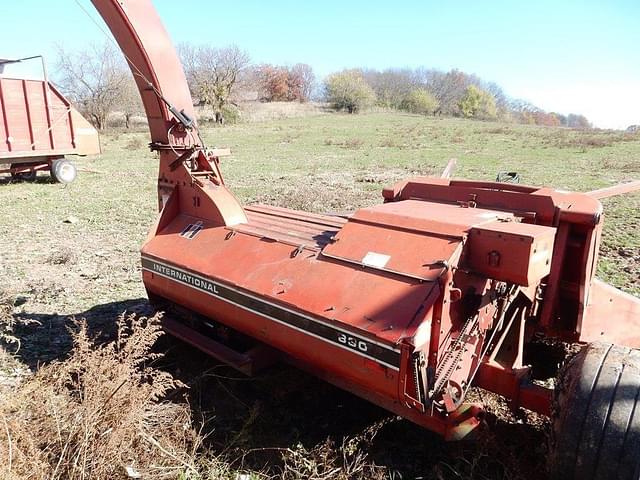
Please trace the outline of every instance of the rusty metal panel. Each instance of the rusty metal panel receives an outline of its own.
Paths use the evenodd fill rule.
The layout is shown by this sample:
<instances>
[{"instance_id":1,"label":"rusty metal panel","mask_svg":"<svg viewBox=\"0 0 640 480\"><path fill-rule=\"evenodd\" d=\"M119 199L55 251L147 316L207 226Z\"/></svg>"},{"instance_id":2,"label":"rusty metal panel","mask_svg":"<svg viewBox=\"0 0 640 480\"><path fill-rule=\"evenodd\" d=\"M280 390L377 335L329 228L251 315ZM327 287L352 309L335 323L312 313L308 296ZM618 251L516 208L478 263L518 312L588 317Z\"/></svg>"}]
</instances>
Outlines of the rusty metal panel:
<instances>
[{"instance_id":1,"label":"rusty metal panel","mask_svg":"<svg viewBox=\"0 0 640 480\"><path fill-rule=\"evenodd\" d=\"M640 348L640 299L595 278L591 286L586 312L579 327L579 342L592 342L596 341L612 343L627 346L631 348Z\"/></svg>"},{"instance_id":2,"label":"rusty metal panel","mask_svg":"<svg viewBox=\"0 0 640 480\"><path fill-rule=\"evenodd\" d=\"M7 134L6 138L2 139L4 144L7 145L7 151L12 152L29 151L31 143L30 139L28 114L27 113L23 88L23 81L15 79L0 79L2 86L2 92L3 110L7 127Z\"/></svg>"},{"instance_id":3,"label":"rusty metal panel","mask_svg":"<svg viewBox=\"0 0 640 480\"><path fill-rule=\"evenodd\" d=\"M369 268L403 275L423 280L434 281L440 276L461 243L461 239L428 235L424 233L398 230L390 227L365 224L350 220L336 236L333 243L324 248L322 255L354 264L362 268Z\"/></svg>"},{"instance_id":4,"label":"rusty metal panel","mask_svg":"<svg viewBox=\"0 0 640 480\"><path fill-rule=\"evenodd\" d=\"M409 199L361 209L354 213L350 220L380 225L387 225L395 228L422 232L432 235L441 235L461 238L465 236L471 226L484 224L499 219L509 219L514 218L513 213L479 208L468 208L469 202L442 203L420 200L413 200Z\"/></svg>"},{"instance_id":5,"label":"rusty metal panel","mask_svg":"<svg viewBox=\"0 0 640 480\"><path fill-rule=\"evenodd\" d=\"M300 311L354 333L358 331L369 339L394 344L417 327L412 320L432 287L430 283L404 277L381 275L375 271L323 258L313 251L304 251L294 256L298 248L285 242L238 232L230 237L229 230L223 227L215 227L204 221L202 230L193 238L181 234L194 221L193 217L180 215L144 246L143 254L173 262L177 266L262 297L267 301ZM234 325L241 330L254 327L234 318ZM178 260L175 254L176 250L182 252Z\"/></svg>"},{"instance_id":6,"label":"rusty metal panel","mask_svg":"<svg viewBox=\"0 0 640 480\"><path fill-rule=\"evenodd\" d=\"M359 210L353 214L347 223L336 236L333 243L324 248L323 255L365 267L406 275L415 278L432 281L438 278L454 256L471 226L487 224L498 219L513 219L512 214L477 208L470 208L465 204L446 204L416 200L405 200Z\"/></svg>"},{"instance_id":7,"label":"rusty metal panel","mask_svg":"<svg viewBox=\"0 0 640 480\"><path fill-rule=\"evenodd\" d=\"M43 82L29 81L24 80L23 83L25 90L25 103L28 107L31 136L31 150L35 151L42 150L51 150L51 144L49 134L49 123L47 113L45 98L45 93L43 89Z\"/></svg>"},{"instance_id":8,"label":"rusty metal panel","mask_svg":"<svg viewBox=\"0 0 640 480\"><path fill-rule=\"evenodd\" d=\"M550 273L556 228L516 222L497 222L475 227L471 229L464 255L464 262L467 267L475 272L494 279L526 286L532 285L539 281Z\"/></svg>"},{"instance_id":9,"label":"rusty metal panel","mask_svg":"<svg viewBox=\"0 0 640 480\"><path fill-rule=\"evenodd\" d=\"M312 214L268 206L257 205L245 208L248 219L248 223L230 227L231 230L263 238L282 242L290 245L313 250L319 250L331 241L346 221L340 217Z\"/></svg>"}]
</instances>

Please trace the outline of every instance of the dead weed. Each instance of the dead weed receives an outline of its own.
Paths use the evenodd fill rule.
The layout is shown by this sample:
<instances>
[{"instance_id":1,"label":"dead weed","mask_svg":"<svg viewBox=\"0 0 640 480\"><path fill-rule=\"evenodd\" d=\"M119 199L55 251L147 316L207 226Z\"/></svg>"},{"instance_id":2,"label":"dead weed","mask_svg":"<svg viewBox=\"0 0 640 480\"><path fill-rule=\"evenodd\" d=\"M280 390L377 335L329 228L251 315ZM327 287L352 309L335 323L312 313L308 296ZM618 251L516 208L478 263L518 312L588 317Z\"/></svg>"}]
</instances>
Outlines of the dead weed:
<instances>
[{"instance_id":1,"label":"dead weed","mask_svg":"<svg viewBox=\"0 0 640 480\"><path fill-rule=\"evenodd\" d=\"M370 480L387 478L388 470L384 467L378 466L368 459L367 451L379 431L387 424L395 421L395 417L389 417L373 424L358 435L344 440L339 448L329 439L308 450L300 444L283 452L283 470L278 480L296 480L304 478L311 478L319 480Z\"/></svg>"},{"instance_id":2,"label":"dead weed","mask_svg":"<svg viewBox=\"0 0 640 480\"><path fill-rule=\"evenodd\" d=\"M20 350L20 341L17 335L17 327L24 325L28 325L36 322L32 320L22 319L13 314L16 304L16 299L4 291L0 291L0 343L9 344L15 347L15 351Z\"/></svg>"},{"instance_id":3,"label":"dead weed","mask_svg":"<svg viewBox=\"0 0 640 480\"><path fill-rule=\"evenodd\" d=\"M175 478L180 475L184 478L197 476L194 455L200 444L200 437L191 424L190 410L186 403L177 404L166 401L167 394L179 386L171 375L150 366L160 355L151 352L151 348L161 334L158 316L151 318L122 315L117 322L118 332L116 340L99 346L88 336L86 321L77 321L77 330L73 333L74 349L67 360L44 366L14 391L0 400L0 461L0 477L10 479L42 478L53 479Z\"/></svg>"},{"instance_id":4,"label":"dead weed","mask_svg":"<svg viewBox=\"0 0 640 480\"><path fill-rule=\"evenodd\" d=\"M640 140L640 136L636 134L622 133L614 133L607 131L590 131L562 130L558 129L550 133L545 134L546 138L544 141L545 144L559 148L576 148L584 153L589 149L609 147L617 143L624 142L632 142Z\"/></svg>"},{"instance_id":5,"label":"dead weed","mask_svg":"<svg viewBox=\"0 0 640 480\"><path fill-rule=\"evenodd\" d=\"M364 140L360 138L351 138L342 140L338 140L331 138L326 138L323 142L325 146L338 146L343 148L348 149L356 150L361 148L365 144Z\"/></svg>"},{"instance_id":6,"label":"dead weed","mask_svg":"<svg viewBox=\"0 0 640 480\"><path fill-rule=\"evenodd\" d=\"M52 265L61 265L72 264L76 262L77 258L76 252L69 248L61 248L50 253L46 260L46 262Z\"/></svg>"}]
</instances>

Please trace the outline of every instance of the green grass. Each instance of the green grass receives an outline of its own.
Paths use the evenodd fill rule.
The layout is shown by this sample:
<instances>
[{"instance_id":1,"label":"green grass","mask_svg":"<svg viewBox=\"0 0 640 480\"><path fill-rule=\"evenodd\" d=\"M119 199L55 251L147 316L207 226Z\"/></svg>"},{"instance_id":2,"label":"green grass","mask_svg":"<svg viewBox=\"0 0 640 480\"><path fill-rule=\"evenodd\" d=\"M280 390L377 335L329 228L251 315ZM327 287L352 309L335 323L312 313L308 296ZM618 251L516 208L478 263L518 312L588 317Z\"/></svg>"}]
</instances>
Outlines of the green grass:
<instances>
[{"instance_id":1,"label":"green grass","mask_svg":"<svg viewBox=\"0 0 640 480\"><path fill-rule=\"evenodd\" d=\"M231 147L234 155L221 160L226 182L244 203L261 202L320 212L344 211L381 202L381 188L409 176L439 174L450 158L458 159L457 177L493 181L498 171L518 171L524 183L585 191L640 177L640 137L612 132L582 132L551 128L423 117L397 113L384 113L352 116L334 114L203 129L203 136L210 147ZM59 357L61 348L50 332L63 328L65 316L112 319L145 295L140 278L139 249L156 214L157 159L147 150L148 135L143 131L104 134L102 157L78 159L79 178L68 187L50 183L44 178L33 184L0 182L0 289L22 298L16 314L41 321L42 327L23 341L22 354L44 359ZM340 443L346 435L355 435L383 413L304 376L284 369L248 383L200 378L205 360L180 351L176 365L198 378L202 388L211 388L213 441L224 445L213 451L226 451L226 438L234 439L246 431L245 452L265 451L278 444L291 449L306 438L305 448L313 448L313 442L329 438ZM540 426L516 424L493 419L488 439L472 444L445 444L405 421L383 429L370 453L391 471L405 472L405 479L423 471L427 478L461 478L451 473L457 471L468 477L479 468L481 478L530 478L527 472L539 469L543 461L544 430ZM640 295L640 194L634 194L605 200L606 220L598 276L633 294ZM347 430L334 431L330 420L317 423L327 408L344 413ZM247 427L250 417L237 397L265 413ZM310 417L306 405L326 392L328 400ZM293 417L291 431L281 432L277 423ZM288 384L297 401L293 403L281 387ZM411 438L409 451L403 439L399 445L397 439ZM260 458L250 467L260 469ZM342 402L354 404L341 410Z\"/></svg>"},{"instance_id":2,"label":"green grass","mask_svg":"<svg viewBox=\"0 0 640 480\"><path fill-rule=\"evenodd\" d=\"M498 170L518 170L528 183L550 185L566 189L583 190L604 186L640 173L640 137L606 133L588 133L529 126L508 125L455 119L435 119L409 115L384 113L358 116L339 115L321 116L250 125L241 125L206 132L205 139L211 144L231 146L235 153L235 161L227 171L233 181L243 188L248 180L261 176L273 177L283 173L289 176L316 174L339 171L361 174L399 169L424 173L439 171L452 156L459 159L457 174L462 177L493 179ZM251 166L250 170L237 171L232 165ZM591 147L590 142L603 146Z\"/></svg>"},{"instance_id":3,"label":"green grass","mask_svg":"<svg viewBox=\"0 0 640 480\"><path fill-rule=\"evenodd\" d=\"M560 129L388 113L361 115L323 115L217 128L204 128L203 135L209 146L232 147L233 156L222 160L226 182L244 203L261 202L321 212L350 210L381 201L382 187L409 176L439 174L451 157L458 158L457 177L492 181L498 171L518 171L524 183L585 191L640 177L640 137L610 132L583 132ZM144 295L138 279L138 249L155 214L157 162L146 146L146 131L102 135L103 156L78 160L81 171L76 182L66 187L48 183L0 185L0 245L3 259L0 274L11 279L5 287L23 290L45 278L50 283L62 283L67 303L55 307L75 312L104 300L131 298L132 294ZM640 195L634 194L605 201L606 222L599 276L630 292L640 295ZM59 279L59 267L46 264L50 252L62 249L77 251L78 262ZM70 215L79 218L78 223L63 223Z\"/></svg>"}]
</instances>

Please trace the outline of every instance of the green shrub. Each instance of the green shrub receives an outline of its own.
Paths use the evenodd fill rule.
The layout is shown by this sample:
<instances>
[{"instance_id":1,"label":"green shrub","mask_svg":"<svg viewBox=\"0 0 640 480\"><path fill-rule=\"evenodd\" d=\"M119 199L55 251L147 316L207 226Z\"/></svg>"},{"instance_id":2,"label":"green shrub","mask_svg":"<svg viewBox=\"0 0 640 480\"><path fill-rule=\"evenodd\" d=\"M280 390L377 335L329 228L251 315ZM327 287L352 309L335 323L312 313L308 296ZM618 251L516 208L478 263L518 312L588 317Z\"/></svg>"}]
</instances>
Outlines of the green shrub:
<instances>
[{"instance_id":1,"label":"green shrub","mask_svg":"<svg viewBox=\"0 0 640 480\"><path fill-rule=\"evenodd\" d=\"M239 123L241 119L241 115L239 110L236 106L232 105L225 105L222 110L222 114L224 119L224 124L233 125Z\"/></svg>"},{"instance_id":2,"label":"green shrub","mask_svg":"<svg viewBox=\"0 0 640 480\"><path fill-rule=\"evenodd\" d=\"M344 110L350 113L356 113L373 105L376 99L376 96L373 90L366 82L359 71L351 70L344 71L330 75L325 82L325 93L326 99L332 106L338 110Z\"/></svg>"},{"instance_id":3,"label":"green shrub","mask_svg":"<svg viewBox=\"0 0 640 480\"><path fill-rule=\"evenodd\" d=\"M411 113L426 115L433 114L439 109L439 101L428 91L422 88L419 88L412 91L405 97L400 106L401 109Z\"/></svg>"},{"instance_id":4,"label":"green shrub","mask_svg":"<svg viewBox=\"0 0 640 480\"><path fill-rule=\"evenodd\" d=\"M497 115L497 110L494 97L488 92L473 85L469 85L464 96L458 105L463 116L469 118L491 119L495 119Z\"/></svg>"}]
</instances>

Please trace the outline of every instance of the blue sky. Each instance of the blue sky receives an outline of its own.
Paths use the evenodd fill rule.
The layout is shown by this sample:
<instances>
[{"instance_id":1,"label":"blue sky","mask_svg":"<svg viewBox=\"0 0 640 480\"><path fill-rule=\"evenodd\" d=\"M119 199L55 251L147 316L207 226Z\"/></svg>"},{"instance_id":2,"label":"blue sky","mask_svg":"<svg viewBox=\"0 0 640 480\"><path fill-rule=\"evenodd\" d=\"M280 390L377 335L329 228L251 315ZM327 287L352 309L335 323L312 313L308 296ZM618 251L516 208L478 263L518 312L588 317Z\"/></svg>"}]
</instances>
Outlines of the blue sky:
<instances>
[{"instance_id":1,"label":"blue sky","mask_svg":"<svg viewBox=\"0 0 640 480\"><path fill-rule=\"evenodd\" d=\"M278 0L248 0L232 2L219 0L155 0L155 4L175 42L211 43L218 46L235 43L249 52L253 61L286 64L302 62L311 64L320 76L345 67L414 67L422 65L442 69L458 68L499 83L510 96L526 99L548 110L583 113L599 127L624 128L630 124L640 124L640 1L499 1L461 1L454 2L402 0L393 1L329 0L310 2ZM24 0L17 2L2 0L0 4L0 58L45 53L53 64L56 42L72 49L103 40L103 35L73 0ZM93 15L97 16L88 0L79 0Z\"/></svg>"}]
</instances>

